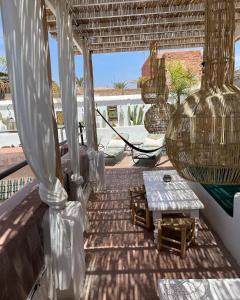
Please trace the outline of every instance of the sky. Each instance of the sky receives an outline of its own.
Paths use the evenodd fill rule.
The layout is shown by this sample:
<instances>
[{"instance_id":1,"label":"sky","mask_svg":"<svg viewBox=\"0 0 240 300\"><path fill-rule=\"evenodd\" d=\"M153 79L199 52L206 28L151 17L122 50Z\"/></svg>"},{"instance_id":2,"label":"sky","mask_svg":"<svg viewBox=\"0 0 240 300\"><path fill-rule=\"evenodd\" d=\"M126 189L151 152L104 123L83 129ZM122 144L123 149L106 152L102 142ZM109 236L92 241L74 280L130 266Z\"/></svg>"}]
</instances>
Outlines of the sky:
<instances>
[{"instance_id":1,"label":"sky","mask_svg":"<svg viewBox=\"0 0 240 300\"><path fill-rule=\"evenodd\" d=\"M148 50L139 52L125 52L121 53L99 54L93 54L93 63L94 83L95 87L112 87L114 82L124 81L125 82L133 80L137 80L141 75L141 68L144 62L147 58L149 54ZM58 68L58 60L57 41L50 36L49 35L50 53L51 57L52 73L52 79L59 83ZM83 76L82 56L78 54L75 58L76 76L79 77ZM240 68L240 41L237 41L235 49L235 68ZM4 42L3 36L1 16L0 17L0 55L5 55Z\"/></svg>"}]
</instances>

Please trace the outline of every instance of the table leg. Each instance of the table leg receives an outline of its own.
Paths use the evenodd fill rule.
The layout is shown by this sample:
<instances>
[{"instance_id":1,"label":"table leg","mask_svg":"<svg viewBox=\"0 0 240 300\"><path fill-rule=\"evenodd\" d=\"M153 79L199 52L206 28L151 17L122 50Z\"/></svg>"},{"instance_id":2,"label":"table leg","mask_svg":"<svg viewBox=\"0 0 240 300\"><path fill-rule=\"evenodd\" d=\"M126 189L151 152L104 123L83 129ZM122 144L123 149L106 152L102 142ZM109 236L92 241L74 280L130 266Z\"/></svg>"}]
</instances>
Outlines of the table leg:
<instances>
[{"instance_id":1,"label":"table leg","mask_svg":"<svg viewBox=\"0 0 240 300\"><path fill-rule=\"evenodd\" d=\"M191 210L190 213L190 217L195 219L195 239L197 239L199 224L199 210Z\"/></svg>"},{"instance_id":2,"label":"table leg","mask_svg":"<svg viewBox=\"0 0 240 300\"><path fill-rule=\"evenodd\" d=\"M154 241L155 245L157 243L158 231L158 221L162 219L162 213L159 211L153 211L152 213L153 217L154 233L153 231L154 235Z\"/></svg>"}]
</instances>

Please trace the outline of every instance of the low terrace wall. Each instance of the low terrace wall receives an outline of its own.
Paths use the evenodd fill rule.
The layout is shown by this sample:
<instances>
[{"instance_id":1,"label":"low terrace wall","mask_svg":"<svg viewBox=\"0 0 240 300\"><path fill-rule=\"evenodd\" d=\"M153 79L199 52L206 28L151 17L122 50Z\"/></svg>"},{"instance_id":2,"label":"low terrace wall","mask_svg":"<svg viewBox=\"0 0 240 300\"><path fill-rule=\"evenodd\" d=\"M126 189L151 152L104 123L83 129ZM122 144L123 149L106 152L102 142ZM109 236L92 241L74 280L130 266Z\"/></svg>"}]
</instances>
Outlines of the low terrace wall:
<instances>
[{"instance_id":1,"label":"low terrace wall","mask_svg":"<svg viewBox=\"0 0 240 300\"><path fill-rule=\"evenodd\" d=\"M1 289L0 296L0 300L19 300L26 299L44 263L43 248L43 242L41 225L43 216L48 207L42 202L38 194L38 185L36 180L25 187L0 206L0 263L1 267L0 278L0 285Z\"/></svg>"},{"instance_id":2,"label":"low terrace wall","mask_svg":"<svg viewBox=\"0 0 240 300\"><path fill-rule=\"evenodd\" d=\"M199 183L194 183L192 182L188 184L198 196L203 203L205 207L203 212L208 221L217 233L228 250L238 263L240 266L240 236L239 232L240 228L240 193L235 194L234 198L234 202L233 217L229 216L226 212L217 202Z\"/></svg>"},{"instance_id":3,"label":"low terrace wall","mask_svg":"<svg viewBox=\"0 0 240 300\"><path fill-rule=\"evenodd\" d=\"M22 189L0 205L0 300L26 300L44 264L43 233L41 225L44 215L49 207L41 201L38 191L38 181L34 180L33 182L27 185ZM80 148L81 171L84 176L84 194L86 202L92 190L88 178L89 161L84 148ZM69 200L73 200L71 184L69 181L69 159L67 153L62 158L62 166L64 174L64 183L69 195Z\"/></svg>"}]
</instances>

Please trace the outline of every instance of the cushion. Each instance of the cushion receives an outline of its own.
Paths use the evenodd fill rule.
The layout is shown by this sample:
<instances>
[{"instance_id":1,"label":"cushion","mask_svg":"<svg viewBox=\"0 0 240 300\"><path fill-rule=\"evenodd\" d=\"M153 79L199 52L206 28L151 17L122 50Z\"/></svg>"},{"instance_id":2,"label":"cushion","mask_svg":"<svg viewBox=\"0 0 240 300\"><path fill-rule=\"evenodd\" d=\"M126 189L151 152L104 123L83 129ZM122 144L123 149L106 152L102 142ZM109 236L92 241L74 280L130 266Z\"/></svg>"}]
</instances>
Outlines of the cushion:
<instances>
[{"instance_id":1,"label":"cushion","mask_svg":"<svg viewBox=\"0 0 240 300\"><path fill-rule=\"evenodd\" d=\"M225 211L229 216L233 217L234 196L236 193L240 192L240 188L239 184L238 186L232 185L234 186L228 185L218 185L204 184L202 185L207 191L217 202Z\"/></svg>"},{"instance_id":2,"label":"cushion","mask_svg":"<svg viewBox=\"0 0 240 300\"><path fill-rule=\"evenodd\" d=\"M163 145L164 137L166 135L162 134L164 135L150 135L146 137L144 142L143 145L145 147L155 147L157 148L162 146Z\"/></svg>"},{"instance_id":3,"label":"cushion","mask_svg":"<svg viewBox=\"0 0 240 300\"><path fill-rule=\"evenodd\" d=\"M123 140L119 139L112 139L107 146L109 148L124 148L125 146L125 142Z\"/></svg>"}]
</instances>

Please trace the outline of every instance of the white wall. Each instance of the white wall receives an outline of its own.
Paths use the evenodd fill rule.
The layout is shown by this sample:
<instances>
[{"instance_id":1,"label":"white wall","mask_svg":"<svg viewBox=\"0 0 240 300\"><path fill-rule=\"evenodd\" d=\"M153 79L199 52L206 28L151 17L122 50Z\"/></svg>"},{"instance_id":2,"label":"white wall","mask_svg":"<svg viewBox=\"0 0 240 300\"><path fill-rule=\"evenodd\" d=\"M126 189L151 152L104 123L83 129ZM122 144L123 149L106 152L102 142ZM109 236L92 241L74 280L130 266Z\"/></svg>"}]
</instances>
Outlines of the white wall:
<instances>
[{"instance_id":1,"label":"white wall","mask_svg":"<svg viewBox=\"0 0 240 300\"><path fill-rule=\"evenodd\" d=\"M190 186L198 196L203 203L205 207L203 211L206 218L213 228L217 233L228 250L240 265L240 193L235 194L234 201L234 213L233 217L229 216L211 195L198 183L189 182Z\"/></svg>"},{"instance_id":2,"label":"white wall","mask_svg":"<svg viewBox=\"0 0 240 300\"><path fill-rule=\"evenodd\" d=\"M117 105L118 115L118 120L120 121L120 111L124 116L124 122L118 122L117 126L129 126L128 109L129 104L133 106L138 105L139 107L144 105L144 113L146 112L150 105L144 104L139 93L134 95L126 95L104 96L95 96L95 101L96 105L101 112L106 111L107 116L107 106L112 106ZM13 117L14 119L14 114L11 100L0 101L0 112L4 118L9 117ZM78 120L83 122L84 116L84 109L83 96L77 96L78 106ZM61 98L55 98L54 103L55 111L62 111ZM104 123L101 117L97 115L96 118L96 122L99 128L103 127ZM170 97L169 99L170 103L172 100Z\"/></svg>"}]
</instances>

